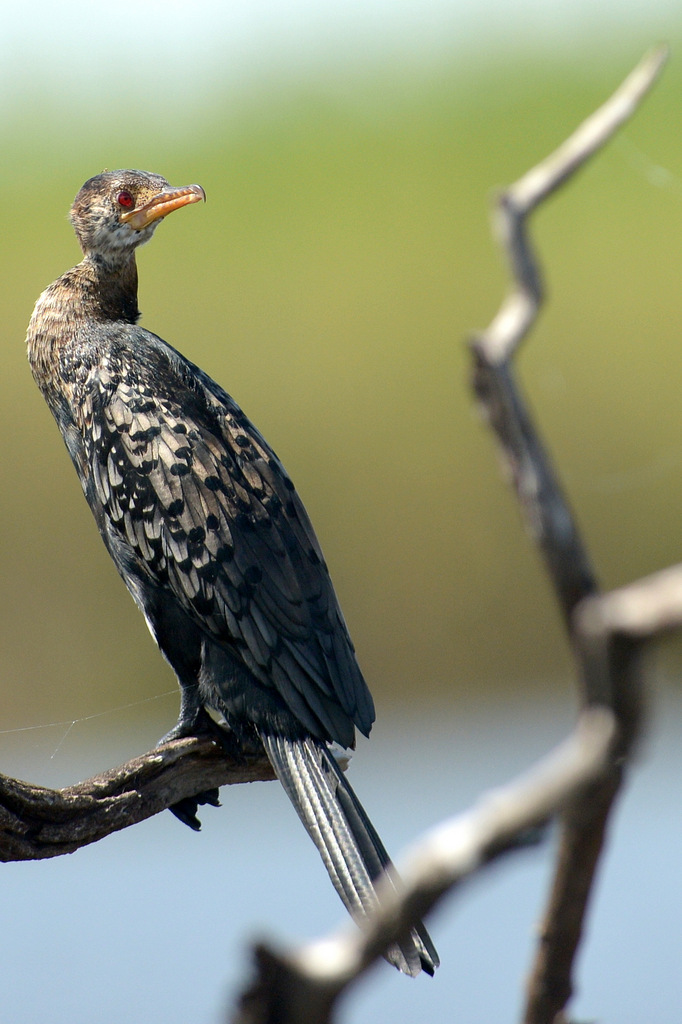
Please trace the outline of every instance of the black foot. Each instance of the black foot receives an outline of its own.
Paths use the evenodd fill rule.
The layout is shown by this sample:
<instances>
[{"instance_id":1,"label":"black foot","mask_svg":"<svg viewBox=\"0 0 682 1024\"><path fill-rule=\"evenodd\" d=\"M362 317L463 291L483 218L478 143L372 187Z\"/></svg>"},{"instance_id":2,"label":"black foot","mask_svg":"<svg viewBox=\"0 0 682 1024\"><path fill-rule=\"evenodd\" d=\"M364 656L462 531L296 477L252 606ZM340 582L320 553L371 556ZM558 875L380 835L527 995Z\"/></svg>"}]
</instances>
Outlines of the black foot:
<instances>
[{"instance_id":1,"label":"black foot","mask_svg":"<svg viewBox=\"0 0 682 1024\"><path fill-rule=\"evenodd\" d=\"M201 823L197 816L198 807L201 805L210 805L216 807L220 807L219 794L219 790L215 788L184 799L169 807L169 809L180 821L195 831L201 831Z\"/></svg>"},{"instance_id":2,"label":"black foot","mask_svg":"<svg viewBox=\"0 0 682 1024\"><path fill-rule=\"evenodd\" d=\"M192 709L192 714L181 715L176 726L161 739L158 745L177 739L196 736L201 737L210 737L228 755L239 760L243 757L243 753L234 735L227 726L222 726L213 719L203 707ZM182 822L195 831L199 831L202 827L197 815L199 805L220 806L218 789L211 789L191 797L186 798L169 807L170 811Z\"/></svg>"},{"instance_id":3,"label":"black foot","mask_svg":"<svg viewBox=\"0 0 682 1024\"><path fill-rule=\"evenodd\" d=\"M198 708L193 708L190 714L185 713L183 708L178 721L174 727L158 741L157 746L178 739L197 736L210 736L217 739L216 730L221 729L203 707L199 706Z\"/></svg>"},{"instance_id":4,"label":"black foot","mask_svg":"<svg viewBox=\"0 0 682 1024\"><path fill-rule=\"evenodd\" d=\"M175 726L159 741L158 745L178 739L189 737L207 737L213 739L225 754L239 763L246 763L248 757L262 753L262 744L258 738L247 733L236 733L225 723L216 722L204 708L200 708L197 713L190 717L180 718Z\"/></svg>"}]
</instances>

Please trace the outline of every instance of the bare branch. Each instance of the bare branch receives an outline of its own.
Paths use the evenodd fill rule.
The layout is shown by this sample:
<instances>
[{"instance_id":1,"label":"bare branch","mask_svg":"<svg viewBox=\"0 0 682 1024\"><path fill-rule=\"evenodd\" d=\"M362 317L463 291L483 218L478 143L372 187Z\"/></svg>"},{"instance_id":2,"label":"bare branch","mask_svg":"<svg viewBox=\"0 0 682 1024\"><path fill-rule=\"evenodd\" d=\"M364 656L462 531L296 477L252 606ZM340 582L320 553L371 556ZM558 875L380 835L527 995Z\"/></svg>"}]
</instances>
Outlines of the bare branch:
<instances>
[{"instance_id":1,"label":"bare branch","mask_svg":"<svg viewBox=\"0 0 682 1024\"><path fill-rule=\"evenodd\" d=\"M261 945L256 952L259 977L241 1001L237 1024L327 1024L340 993L416 920L424 915L448 889L494 858L518 845L529 828L560 810L562 818L562 836L555 879L529 990L525 1024L558 1023L572 990L572 969L609 813L620 784L622 767L635 739L641 716L641 685L638 645L612 626L632 613L632 621L669 624L674 618L671 579L650 588L660 612L657 620L646 600L633 609L644 584L621 596L596 597L597 583L572 513L512 375L510 360L535 319L543 297L540 270L526 233L526 219L539 203L570 178L611 136L636 108L661 71L667 51L661 47L646 57L611 98L553 153L499 196L497 215L498 234L507 253L515 284L489 328L472 341L475 393L498 439L531 534L542 550L579 664L585 705L576 733L528 776L497 792L465 815L441 826L408 858L399 894L383 892L380 908L359 934L340 933L292 954L281 954Z\"/></svg>"},{"instance_id":2,"label":"bare branch","mask_svg":"<svg viewBox=\"0 0 682 1024\"><path fill-rule=\"evenodd\" d=\"M229 757L211 738L174 740L125 764L79 784L58 790L33 785L0 775L0 861L43 859L71 852L202 793L207 793L223 785L273 779L274 775L265 754Z\"/></svg>"},{"instance_id":3,"label":"bare branch","mask_svg":"<svg viewBox=\"0 0 682 1024\"><path fill-rule=\"evenodd\" d=\"M635 110L657 78L667 57L667 48L659 48L647 55L606 103L590 116L557 150L500 195L497 207L497 233L508 257L515 285L488 329L472 342L475 392L499 441L530 532L542 551L579 665L584 703L610 706L618 721L617 759L608 773L563 814L562 833L555 875L528 990L525 1024L548 1024L559 1017L572 993L572 969L610 811L619 790L624 763L638 732L642 708L639 649L604 630L596 637L583 633L590 621L573 619L575 610L585 599L592 597L592 619L614 605L596 599L597 583L572 512L513 376L510 361L536 317L544 296L539 267L527 234L526 221L531 212L587 162Z\"/></svg>"},{"instance_id":4,"label":"bare branch","mask_svg":"<svg viewBox=\"0 0 682 1024\"><path fill-rule=\"evenodd\" d=\"M610 705L619 725L609 770L577 800L565 807L562 820L562 832L553 883L540 932L540 938L529 982L525 1024L549 1024L565 1020L562 1012L572 993L573 962L582 934L585 915L613 804L619 792L627 757L635 743L642 716L643 690L640 665L644 642L682 624L682 567L677 566L602 596L587 597L575 610L573 643L583 669L586 693L593 704Z\"/></svg>"},{"instance_id":5,"label":"bare branch","mask_svg":"<svg viewBox=\"0 0 682 1024\"><path fill-rule=\"evenodd\" d=\"M530 532L542 550L568 627L576 603L597 589L597 583L572 514L515 381L509 361L537 316L543 296L540 270L526 230L526 220L536 207L574 174L605 143L636 108L656 80L667 57L667 48L661 47L648 54L604 105L586 120L557 150L499 195L496 214L497 234L507 256L514 280L513 287L490 326L471 342L474 365L473 385L483 411L500 442L505 463L518 496Z\"/></svg>"},{"instance_id":6,"label":"bare branch","mask_svg":"<svg viewBox=\"0 0 682 1024\"><path fill-rule=\"evenodd\" d=\"M634 640L647 640L666 632L682 627L682 565L677 564L607 594L594 601L585 601L576 611L576 628L583 637L617 635Z\"/></svg>"},{"instance_id":7,"label":"bare branch","mask_svg":"<svg viewBox=\"0 0 682 1024\"><path fill-rule=\"evenodd\" d=\"M484 795L472 809L437 826L414 845L400 861L400 889L387 884L379 889L380 907L361 929L345 926L336 933L293 952L284 953L261 945L256 951L258 980L242 998L234 1024L294 1024L326 1024L331 1020L335 1004L345 988L379 959L387 946L405 936L413 922L431 910L446 893L487 864L536 838L536 829L601 775L609 762L616 722L608 710L596 708L584 711L573 734L541 762L509 784Z\"/></svg>"},{"instance_id":8,"label":"bare branch","mask_svg":"<svg viewBox=\"0 0 682 1024\"><path fill-rule=\"evenodd\" d=\"M496 228L499 242L507 254L516 286L504 302L499 312L478 343L484 347L487 360L498 363L510 357L534 322L543 297L540 272L533 252L525 233L525 220L538 206L563 184L608 142L621 125L634 113L660 74L668 55L668 47L660 46L649 52L608 100L579 126L577 130L552 153L501 194L497 205Z\"/></svg>"}]
</instances>

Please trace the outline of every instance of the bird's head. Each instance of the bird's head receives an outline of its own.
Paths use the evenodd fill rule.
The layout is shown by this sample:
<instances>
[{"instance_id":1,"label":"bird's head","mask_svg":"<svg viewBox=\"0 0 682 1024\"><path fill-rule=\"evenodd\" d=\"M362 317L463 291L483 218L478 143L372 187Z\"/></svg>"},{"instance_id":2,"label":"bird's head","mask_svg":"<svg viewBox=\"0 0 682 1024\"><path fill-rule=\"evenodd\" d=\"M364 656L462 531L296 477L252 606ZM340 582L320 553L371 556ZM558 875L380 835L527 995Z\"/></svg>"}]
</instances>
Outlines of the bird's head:
<instances>
[{"instance_id":1,"label":"bird's head","mask_svg":"<svg viewBox=\"0 0 682 1024\"><path fill-rule=\"evenodd\" d=\"M111 264L123 262L131 256L135 248L149 240L160 221L168 214L186 205L206 199L203 187L195 184L178 188L172 187L162 176L144 171L126 169L104 172L89 179L78 192L71 210L71 221L84 254Z\"/></svg>"}]
</instances>

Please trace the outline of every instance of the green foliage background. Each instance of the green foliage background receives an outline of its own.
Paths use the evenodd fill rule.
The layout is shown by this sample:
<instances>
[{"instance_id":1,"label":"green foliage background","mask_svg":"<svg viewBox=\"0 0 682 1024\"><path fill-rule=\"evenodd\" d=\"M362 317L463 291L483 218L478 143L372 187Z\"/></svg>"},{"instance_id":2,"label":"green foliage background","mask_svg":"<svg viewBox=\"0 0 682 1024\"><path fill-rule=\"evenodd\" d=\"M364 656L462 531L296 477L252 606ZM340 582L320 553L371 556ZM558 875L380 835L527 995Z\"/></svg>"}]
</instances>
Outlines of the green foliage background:
<instances>
[{"instance_id":1,"label":"green foliage background","mask_svg":"<svg viewBox=\"0 0 682 1024\"><path fill-rule=\"evenodd\" d=\"M29 374L22 345L25 327L38 292L79 258L66 213L81 182L104 167L137 166L163 173L175 184L201 182L209 200L168 220L140 256L142 322L203 366L235 396L285 461L315 522L367 677L381 710L391 702L448 702L570 677L570 661L548 585L500 475L492 442L475 415L468 387L467 334L491 320L506 286L505 269L489 233L490 196L548 152L613 89L641 54L648 39L615 43L606 60L593 48L573 59L518 52L506 59L399 69L392 63L352 74L269 81L240 97L221 89L184 106L159 96L157 116L137 118L132 94L123 93L108 110L66 109L49 92L30 97L4 121L0 159L4 238L0 259L3 318L0 400L2 727L9 728L80 717L163 691L174 685L97 536L60 437ZM604 584L611 587L680 559L682 549L682 386L680 276L682 265L682 144L679 130L681 69L675 61L626 133L535 219L551 299L520 360L520 374L576 509Z\"/></svg>"}]
</instances>

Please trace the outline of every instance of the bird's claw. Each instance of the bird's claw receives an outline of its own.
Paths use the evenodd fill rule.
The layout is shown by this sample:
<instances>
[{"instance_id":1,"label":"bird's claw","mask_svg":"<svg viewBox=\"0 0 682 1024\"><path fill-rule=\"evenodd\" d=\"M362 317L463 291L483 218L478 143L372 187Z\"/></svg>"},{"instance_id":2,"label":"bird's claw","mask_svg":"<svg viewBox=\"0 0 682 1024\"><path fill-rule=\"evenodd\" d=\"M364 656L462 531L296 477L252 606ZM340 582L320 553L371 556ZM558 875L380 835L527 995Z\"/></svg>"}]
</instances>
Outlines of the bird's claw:
<instances>
[{"instance_id":1,"label":"bird's claw","mask_svg":"<svg viewBox=\"0 0 682 1024\"><path fill-rule=\"evenodd\" d=\"M178 739L198 737L197 738L209 737L216 741L226 752L233 754L235 743L233 735L227 726L222 726L213 719L203 707L199 707L189 715L182 714L175 726L158 741L157 747Z\"/></svg>"},{"instance_id":2,"label":"bird's claw","mask_svg":"<svg viewBox=\"0 0 682 1024\"><path fill-rule=\"evenodd\" d=\"M175 726L159 741L158 746L180 738L195 737L210 737L220 748L223 752L236 759L241 759L239 746L234 735L227 726L222 726L212 718L201 706L190 715L182 715ZM199 805L220 806L218 789L214 788L190 797L185 798L170 806L169 810L182 822L196 832L202 827L197 815Z\"/></svg>"},{"instance_id":3,"label":"bird's claw","mask_svg":"<svg viewBox=\"0 0 682 1024\"><path fill-rule=\"evenodd\" d=\"M220 807L219 794L219 790L215 788L205 791L192 797L187 797L168 808L180 821L195 831L201 831L201 823L197 816L198 807L201 805L208 805L216 807Z\"/></svg>"}]
</instances>

